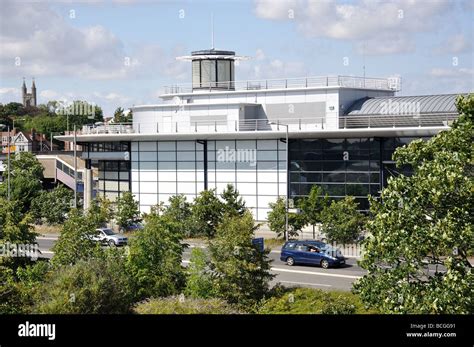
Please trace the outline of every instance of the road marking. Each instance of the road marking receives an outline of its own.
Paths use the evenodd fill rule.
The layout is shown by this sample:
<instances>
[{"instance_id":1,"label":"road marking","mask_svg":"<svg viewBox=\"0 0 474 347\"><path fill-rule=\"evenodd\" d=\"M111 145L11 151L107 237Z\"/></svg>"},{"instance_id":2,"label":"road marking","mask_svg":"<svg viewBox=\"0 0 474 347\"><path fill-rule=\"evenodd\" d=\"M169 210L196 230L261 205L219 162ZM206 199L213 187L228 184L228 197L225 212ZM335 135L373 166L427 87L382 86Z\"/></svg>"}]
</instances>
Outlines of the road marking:
<instances>
[{"instance_id":1,"label":"road marking","mask_svg":"<svg viewBox=\"0 0 474 347\"><path fill-rule=\"evenodd\" d=\"M304 285L317 286L332 287L332 285L324 284L313 283L303 282L285 281L279 281L277 282L284 283L293 284Z\"/></svg>"},{"instance_id":2,"label":"road marking","mask_svg":"<svg viewBox=\"0 0 474 347\"><path fill-rule=\"evenodd\" d=\"M188 260L182 260L182 263L186 263L186 264L191 262Z\"/></svg>"},{"instance_id":3,"label":"road marking","mask_svg":"<svg viewBox=\"0 0 474 347\"><path fill-rule=\"evenodd\" d=\"M336 277L342 278L357 279L361 278L363 276L346 275L329 273L313 272L309 271L297 270L293 270L280 268L272 267L271 270L278 272L286 272L293 273L306 274L319 276Z\"/></svg>"},{"instance_id":4,"label":"road marking","mask_svg":"<svg viewBox=\"0 0 474 347\"><path fill-rule=\"evenodd\" d=\"M38 237L35 239L46 240L58 240L58 237L53 237L55 238L51 237Z\"/></svg>"},{"instance_id":5,"label":"road marking","mask_svg":"<svg viewBox=\"0 0 474 347\"><path fill-rule=\"evenodd\" d=\"M53 254L55 253L51 251L39 250L41 253L42 254Z\"/></svg>"}]
</instances>

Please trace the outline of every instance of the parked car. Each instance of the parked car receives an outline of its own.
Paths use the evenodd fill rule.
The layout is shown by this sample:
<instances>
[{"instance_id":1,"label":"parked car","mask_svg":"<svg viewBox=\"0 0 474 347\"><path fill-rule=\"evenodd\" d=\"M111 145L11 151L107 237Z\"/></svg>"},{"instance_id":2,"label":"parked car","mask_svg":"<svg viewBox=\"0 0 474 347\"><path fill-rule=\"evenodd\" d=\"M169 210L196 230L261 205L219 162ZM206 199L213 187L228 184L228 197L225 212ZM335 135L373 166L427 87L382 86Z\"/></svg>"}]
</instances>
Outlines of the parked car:
<instances>
[{"instance_id":1,"label":"parked car","mask_svg":"<svg viewBox=\"0 0 474 347\"><path fill-rule=\"evenodd\" d=\"M121 227L120 230L122 232L128 232L137 231L142 229L145 227L142 224L137 222L138 223L133 223L128 226L124 227Z\"/></svg>"},{"instance_id":2,"label":"parked car","mask_svg":"<svg viewBox=\"0 0 474 347\"><path fill-rule=\"evenodd\" d=\"M285 262L290 266L297 264L318 265L326 269L330 267L338 267L346 263L345 259L340 250L336 249L329 245L320 241L310 240L291 240L293 241L288 241L282 246L280 260Z\"/></svg>"},{"instance_id":3,"label":"parked car","mask_svg":"<svg viewBox=\"0 0 474 347\"><path fill-rule=\"evenodd\" d=\"M112 229L106 228L98 228L100 229L96 229L97 233L93 238L93 240L106 244L110 246L120 246L127 245L128 241L128 238L122 234L118 234L113 231Z\"/></svg>"}]
</instances>

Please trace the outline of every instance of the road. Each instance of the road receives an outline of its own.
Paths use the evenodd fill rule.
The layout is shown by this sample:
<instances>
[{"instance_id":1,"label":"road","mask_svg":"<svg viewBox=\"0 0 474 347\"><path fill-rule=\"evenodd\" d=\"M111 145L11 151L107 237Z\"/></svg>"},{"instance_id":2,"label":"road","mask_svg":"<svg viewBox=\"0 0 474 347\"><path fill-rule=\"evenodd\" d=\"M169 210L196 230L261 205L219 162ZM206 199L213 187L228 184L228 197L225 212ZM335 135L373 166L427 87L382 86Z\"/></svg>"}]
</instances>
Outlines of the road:
<instances>
[{"instance_id":1,"label":"road","mask_svg":"<svg viewBox=\"0 0 474 347\"><path fill-rule=\"evenodd\" d=\"M271 272L276 275L271 284L280 283L285 286L296 286L307 287L331 290L340 290L349 291L354 281L364 275L366 272L358 266L355 258L348 258L346 266L339 268L324 269L314 266L288 266L279 259L281 253L277 250L272 250L270 254L272 261L272 265ZM51 258L53 254L51 249L58 237L52 235L37 238L38 245L43 257L47 258ZM198 244L191 244L190 248L186 249L183 255L183 265L189 264L190 255L193 247L203 247Z\"/></svg>"}]
</instances>

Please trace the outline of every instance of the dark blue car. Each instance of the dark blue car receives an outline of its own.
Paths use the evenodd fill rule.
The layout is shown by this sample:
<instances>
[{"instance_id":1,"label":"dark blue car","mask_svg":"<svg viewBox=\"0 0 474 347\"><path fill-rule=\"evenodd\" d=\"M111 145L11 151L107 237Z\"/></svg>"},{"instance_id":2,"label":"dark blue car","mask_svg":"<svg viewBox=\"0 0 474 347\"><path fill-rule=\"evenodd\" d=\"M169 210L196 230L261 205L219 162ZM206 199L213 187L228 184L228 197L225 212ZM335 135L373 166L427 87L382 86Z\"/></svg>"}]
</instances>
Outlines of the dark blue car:
<instances>
[{"instance_id":1,"label":"dark blue car","mask_svg":"<svg viewBox=\"0 0 474 347\"><path fill-rule=\"evenodd\" d=\"M287 241L283 246L281 252L280 260L285 262L290 266L297 264L320 265L322 268L337 267L345 264L345 259L340 252L329 245L319 241L309 240L294 240L292 241Z\"/></svg>"}]
</instances>

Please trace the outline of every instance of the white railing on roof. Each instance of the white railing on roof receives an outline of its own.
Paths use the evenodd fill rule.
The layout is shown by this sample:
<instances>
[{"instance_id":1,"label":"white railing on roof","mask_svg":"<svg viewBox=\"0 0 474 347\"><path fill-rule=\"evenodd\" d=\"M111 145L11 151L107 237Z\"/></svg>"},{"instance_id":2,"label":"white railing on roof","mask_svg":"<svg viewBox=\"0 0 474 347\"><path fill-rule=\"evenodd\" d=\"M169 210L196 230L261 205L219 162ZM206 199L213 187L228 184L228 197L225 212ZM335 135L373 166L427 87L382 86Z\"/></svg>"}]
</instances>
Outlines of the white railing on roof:
<instances>
[{"instance_id":1,"label":"white railing on roof","mask_svg":"<svg viewBox=\"0 0 474 347\"><path fill-rule=\"evenodd\" d=\"M456 114L431 114L427 115L368 115L339 116L339 124L327 124L325 117L302 118L283 118L272 120L273 124L269 124L269 120L265 119L227 120L215 121L211 120L169 122L152 122L87 126L83 126L81 133L86 134L182 134L223 132L227 133L277 131L286 130L286 124L290 132L305 132L329 130L365 128L392 128L415 127L446 127L459 116Z\"/></svg>"},{"instance_id":2,"label":"white railing on roof","mask_svg":"<svg viewBox=\"0 0 474 347\"><path fill-rule=\"evenodd\" d=\"M233 91L281 89L298 88L331 87L342 87L351 88L370 89L400 91L401 81L399 77L387 78L373 78L350 76L320 76L318 77L309 77L281 79L252 80L238 81L210 82L179 84L169 86L165 86L165 94L191 93L194 91L222 91L229 90Z\"/></svg>"}]
</instances>

